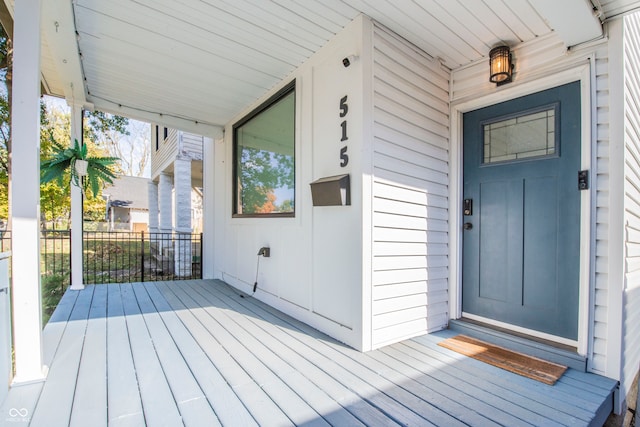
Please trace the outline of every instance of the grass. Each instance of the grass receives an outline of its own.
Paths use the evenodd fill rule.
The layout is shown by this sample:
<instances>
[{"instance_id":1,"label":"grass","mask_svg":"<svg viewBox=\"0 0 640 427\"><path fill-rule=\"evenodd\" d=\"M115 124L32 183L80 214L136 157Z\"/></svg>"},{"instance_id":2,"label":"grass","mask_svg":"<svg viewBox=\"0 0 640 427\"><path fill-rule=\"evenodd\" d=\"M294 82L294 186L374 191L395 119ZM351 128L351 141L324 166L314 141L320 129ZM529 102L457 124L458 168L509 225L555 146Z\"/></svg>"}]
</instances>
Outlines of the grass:
<instances>
[{"instance_id":1,"label":"grass","mask_svg":"<svg viewBox=\"0 0 640 427\"><path fill-rule=\"evenodd\" d=\"M147 238L143 243L136 233L98 233L94 234L85 235L83 246L83 283L90 284L123 283L150 280L168 280L185 279L191 277L184 277L178 278L169 272L165 273L152 262L150 242ZM43 325L48 321L70 283L70 267L71 251L69 235L65 230L61 232L45 232L45 238L41 239L41 270ZM199 263L199 253L193 252L193 263Z\"/></svg>"}]
</instances>

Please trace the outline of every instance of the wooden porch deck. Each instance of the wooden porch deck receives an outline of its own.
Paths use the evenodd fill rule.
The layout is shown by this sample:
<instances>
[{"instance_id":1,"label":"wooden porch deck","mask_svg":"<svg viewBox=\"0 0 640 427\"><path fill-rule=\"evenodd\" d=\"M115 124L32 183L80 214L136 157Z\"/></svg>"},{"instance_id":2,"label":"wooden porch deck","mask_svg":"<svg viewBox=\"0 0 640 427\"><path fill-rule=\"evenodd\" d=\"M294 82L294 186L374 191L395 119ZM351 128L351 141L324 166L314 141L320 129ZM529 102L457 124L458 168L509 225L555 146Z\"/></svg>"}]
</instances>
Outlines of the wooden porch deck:
<instances>
[{"instance_id":1,"label":"wooden porch deck","mask_svg":"<svg viewBox=\"0 0 640 427\"><path fill-rule=\"evenodd\" d=\"M363 425L516 426L601 425L611 409L611 394L615 381L570 369L555 386L549 386L470 359L437 346L437 342L454 334L446 331L420 337L368 353L360 353L250 297L241 298L238 292L220 281L190 281L87 286L83 291L68 291L44 331L45 361L50 368L46 382L13 387L0 410L0 425L63 426L210 426Z\"/></svg>"}]
</instances>

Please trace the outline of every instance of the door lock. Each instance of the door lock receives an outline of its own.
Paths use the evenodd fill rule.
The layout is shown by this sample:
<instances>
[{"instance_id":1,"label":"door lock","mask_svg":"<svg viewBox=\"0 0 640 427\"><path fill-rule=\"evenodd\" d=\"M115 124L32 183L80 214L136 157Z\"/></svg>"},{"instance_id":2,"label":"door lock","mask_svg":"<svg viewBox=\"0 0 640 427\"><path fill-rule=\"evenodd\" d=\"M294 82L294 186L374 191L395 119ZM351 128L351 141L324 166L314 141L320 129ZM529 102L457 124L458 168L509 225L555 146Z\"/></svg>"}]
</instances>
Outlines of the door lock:
<instances>
[{"instance_id":1,"label":"door lock","mask_svg":"<svg viewBox=\"0 0 640 427\"><path fill-rule=\"evenodd\" d=\"M589 171L587 170L583 170L578 172L578 189L581 190L585 190L589 189Z\"/></svg>"},{"instance_id":2,"label":"door lock","mask_svg":"<svg viewBox=\"0 0 640 427\"><path fill-rule=\"evenodd\" d=\"M467 222L463 224L463 229L466 230L471 230L473 227L472 223L468 222Z\"/></svg>"},{"instance_id":3,"label":"door lock","mask_svg":"<svg viewBox=\"0 0 640 427\"><path fill-rule=\"evenodd\" d=\"M463 213L465 216L469 216L472 215L473 205L472 199L464 199L463 204Z\"/></svg>"}]
</instances>

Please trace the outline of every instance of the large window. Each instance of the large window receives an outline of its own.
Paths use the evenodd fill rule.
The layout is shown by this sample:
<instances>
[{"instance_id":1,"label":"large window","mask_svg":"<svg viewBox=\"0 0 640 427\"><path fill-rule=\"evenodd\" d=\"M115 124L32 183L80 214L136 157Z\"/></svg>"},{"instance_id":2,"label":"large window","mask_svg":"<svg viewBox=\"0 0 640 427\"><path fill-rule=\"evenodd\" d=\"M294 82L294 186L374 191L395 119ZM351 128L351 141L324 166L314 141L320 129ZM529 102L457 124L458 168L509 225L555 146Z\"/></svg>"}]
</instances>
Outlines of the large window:
<instances>
[{"instance_id":1,"label":"large window","mask_svg":"<svg viewBox=\"0 0 640 427\"><path fill-rule=\"evenodd\" d=\"M295 82L294 81L249 115L234 125L233 131L234 147L234 216L293 216L295 210Z\"/></svg>"}]
</instances>

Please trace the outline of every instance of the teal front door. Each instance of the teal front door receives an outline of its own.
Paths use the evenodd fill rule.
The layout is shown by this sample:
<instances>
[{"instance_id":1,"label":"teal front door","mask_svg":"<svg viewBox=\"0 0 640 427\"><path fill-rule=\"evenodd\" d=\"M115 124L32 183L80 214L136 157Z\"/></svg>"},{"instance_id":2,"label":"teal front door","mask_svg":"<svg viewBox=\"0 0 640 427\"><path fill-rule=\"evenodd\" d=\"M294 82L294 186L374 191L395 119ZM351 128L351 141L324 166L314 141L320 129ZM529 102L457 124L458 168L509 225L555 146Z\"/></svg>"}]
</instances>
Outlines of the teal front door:
<instances>
[{"instance_id":1,"label":"teal front door","mask_svg":"<svg viewBox=\"0 0 640 427\"><path fill-rule=\"evenodd\" d=\"M466 313L571 340L577 340L578 318L580 243L580 191L578 187L578 175L581 163L580 84L576 82L466 113L463 118L463 171L464 177L462 310Z\"/></svg>"}]
</instances>

